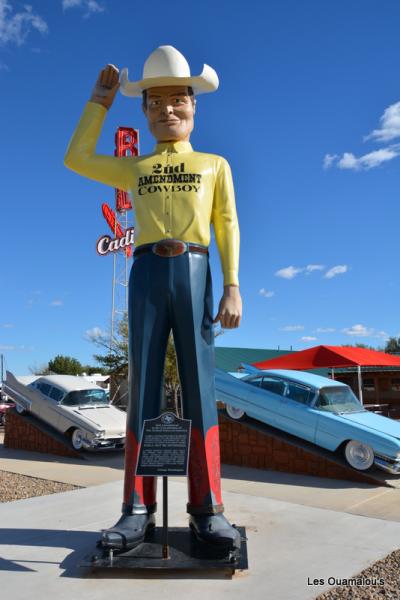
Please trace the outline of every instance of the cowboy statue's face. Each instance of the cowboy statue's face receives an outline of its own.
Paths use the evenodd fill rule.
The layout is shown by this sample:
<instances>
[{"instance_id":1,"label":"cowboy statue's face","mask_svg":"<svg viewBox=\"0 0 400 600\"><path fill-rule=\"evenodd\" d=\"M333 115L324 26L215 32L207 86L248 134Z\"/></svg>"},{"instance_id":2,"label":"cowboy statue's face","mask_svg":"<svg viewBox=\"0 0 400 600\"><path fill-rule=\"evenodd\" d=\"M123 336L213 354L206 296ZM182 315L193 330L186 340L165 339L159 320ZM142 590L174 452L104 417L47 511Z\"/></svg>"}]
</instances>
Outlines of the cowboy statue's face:
<instances>
[{"instance_id":1,"label":"cowboy statue's face","mask_svg":"<svg viewBox=\"0 0 400 600\"><path fill-rule=\"evenodd\" d=\"M143 109L148 121L148 125L151 132L158 142L173 141L189 141L190 135L194 127L194 118L196 101L193 95L188 95L188 86L161 86L147 89L147 102Z\"/></svg>"}]
</instances>

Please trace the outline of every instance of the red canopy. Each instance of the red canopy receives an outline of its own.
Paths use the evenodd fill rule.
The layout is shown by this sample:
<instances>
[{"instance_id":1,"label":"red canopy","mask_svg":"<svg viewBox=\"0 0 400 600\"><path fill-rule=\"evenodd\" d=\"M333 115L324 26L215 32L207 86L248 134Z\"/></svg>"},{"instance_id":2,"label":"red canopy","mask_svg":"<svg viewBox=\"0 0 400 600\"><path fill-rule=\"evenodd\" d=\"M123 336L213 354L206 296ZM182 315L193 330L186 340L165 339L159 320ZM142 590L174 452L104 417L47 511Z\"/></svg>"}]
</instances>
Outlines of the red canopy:
<instances>
[{"instance_id":1,"label":"red canopy","mask_svg":"<svg viewBox=\"0 0 400 600\"><path fill-rule=\"evenodd\" d=\"M327 367L373 366L400 366L400 356L393 355L378 351L355 347L319 345L305 350L295 352L275 358L251 364L260 369L288 369L303 370Z\"/></svg>"}]
</instances>

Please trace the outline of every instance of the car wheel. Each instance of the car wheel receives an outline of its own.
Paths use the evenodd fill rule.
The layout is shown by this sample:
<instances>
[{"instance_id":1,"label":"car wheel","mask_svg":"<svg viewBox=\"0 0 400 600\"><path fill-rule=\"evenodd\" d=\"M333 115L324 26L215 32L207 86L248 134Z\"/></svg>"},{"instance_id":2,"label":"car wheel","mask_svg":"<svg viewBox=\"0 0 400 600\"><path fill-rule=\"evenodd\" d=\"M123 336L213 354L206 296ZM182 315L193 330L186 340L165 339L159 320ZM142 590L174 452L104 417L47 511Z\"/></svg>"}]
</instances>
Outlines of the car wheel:
<instances>
[{"instance_id":1,"label":"car wheel","mask_svg":"<svg viewBox=\"0 0 400 600\"><path fill-rule=\"evenodd\" d=\"M82 430L78 429L74 429L72 433L71 440L73 446L75 450L81 450L83 446L84 434Z\"/></svg>"},{"instance_id":2,"label":"car wheel","mask_svg":"<svg viewBox=\"0 0 400 600\"><path fill-rule=\"evenodd\" d=\"M231 419L236 420L242 420L245 418L246 414L244 410L231 406L233 405L226 404L225 407L226 412Z\"/></svg>"},{"instance_id":3,"label":"car wheel","mask_svg":"<svg viewBox=\"0 0 400 600\"><path fill-rule=\"evenodd\" d=\"M26 411L21 405L17 404L16 405L16 409L17 413L21 415L25 413Z\"/></svg>"},{"instance_id":4,"label":"car wheel","mask_svg":"<svg viewBox=\"0 0 400 600\"><path fill-rule=\"evenodd\" d=\"M355 469L362 471L368 470L372 466L374 462L374 453L372 448L366 444L356 440L352 440L346 443L344 454L346 460L349 465Z\"/></svg>"}]
</instances>

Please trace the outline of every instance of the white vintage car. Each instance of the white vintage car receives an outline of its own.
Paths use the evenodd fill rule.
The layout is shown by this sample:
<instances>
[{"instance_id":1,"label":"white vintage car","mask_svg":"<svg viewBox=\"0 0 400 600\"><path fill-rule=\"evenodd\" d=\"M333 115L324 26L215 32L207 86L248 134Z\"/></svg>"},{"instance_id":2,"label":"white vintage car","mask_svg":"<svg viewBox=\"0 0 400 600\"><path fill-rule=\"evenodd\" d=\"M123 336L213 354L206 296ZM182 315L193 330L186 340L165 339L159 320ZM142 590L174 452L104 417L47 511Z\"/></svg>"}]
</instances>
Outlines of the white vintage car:
<instances>
[{"instance_id":1,"label":"white vintage car","mask_svg":"<svg viewBox=\"0 0 400 600\"><path fill-rule=\"evenodd\" d=\"M15 401L17 413L29 412L41 420L47 423L70 438L73 446L76 450L89 449L123 448L125 444L126 413L110 404L105 390L82 377L67 375L53 375L34 377L15 377L11 372L6 371L6 379L3 383L3 391Z\"/></svg>"}]
</instances>

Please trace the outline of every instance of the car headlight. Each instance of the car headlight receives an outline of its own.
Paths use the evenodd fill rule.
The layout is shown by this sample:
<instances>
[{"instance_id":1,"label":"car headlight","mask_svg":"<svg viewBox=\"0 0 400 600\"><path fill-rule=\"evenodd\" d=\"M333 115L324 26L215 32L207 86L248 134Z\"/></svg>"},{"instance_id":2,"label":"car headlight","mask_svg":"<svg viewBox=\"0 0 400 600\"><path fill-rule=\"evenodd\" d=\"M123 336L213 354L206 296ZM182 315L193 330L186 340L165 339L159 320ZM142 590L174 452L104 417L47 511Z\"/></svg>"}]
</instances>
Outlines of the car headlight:
<instances>
[{"instance_id":1,"label":"car headlight","mask_svg":"<svg viewBox=\"0 0 400 600\"><path fill-rule=\"evenodd\" d=\"M106 431L104 430L102 430L100 431L96 433L95 433L94 437L96 438L100 438L105 436Z\"/></svg>"}]
</instances>

